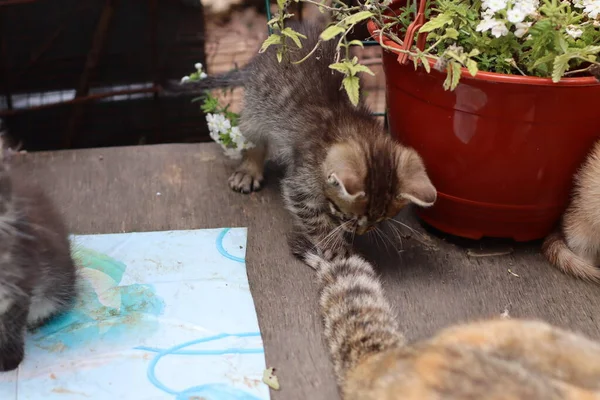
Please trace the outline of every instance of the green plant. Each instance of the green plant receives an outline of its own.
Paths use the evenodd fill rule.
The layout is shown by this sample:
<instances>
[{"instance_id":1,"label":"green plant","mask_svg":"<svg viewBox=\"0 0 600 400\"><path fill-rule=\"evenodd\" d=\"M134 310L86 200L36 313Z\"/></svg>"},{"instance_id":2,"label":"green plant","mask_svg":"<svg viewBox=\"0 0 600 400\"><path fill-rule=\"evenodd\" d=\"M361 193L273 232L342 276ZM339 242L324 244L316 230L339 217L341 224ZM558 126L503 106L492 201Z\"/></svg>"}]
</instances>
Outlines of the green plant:
<instances>
[{"instance_id":1,"label":"green plant","mask_svg":"<svg viewBox=\"0 0 600 400\"><path fill-rule=\"evenodd\" d=\"M428 22L421 27L419 33L427 33L427 44L423 50L416 48L416 38L410 50L393 50L407 53L414 63L415 68L421 66L429 72L432 64L439 70L446 70L445 90L453 90L459 84L463 66L474 76L480 71L484 71L542 77L551 77L554 82L559 82L564 76L588 74L594 75L600 79L600 0L428 0L427 14ZM355 5L348 5L340 0L333 0L331 5L313 0L294 0L317 5L321 11L330 11L333 21L321 34L317 46L303 59L290 61L301 62L312 54L323 41L336 40L338 52L329 67L345 75L343 86L353 104L359 103L359 72L373 73L366 66L359 64L357 57L351 57L350 46L362 46L361 42L348 39L348 35L357 24L371 19L378 27L375 34L401 44L408 25L416 13L417 0L411 0L403 7L390 9L390 0L366 0ZM278 0L279 12L270 22L274 32L264 42L262 51L272 45L278 45L278 57L280 61L290 48L281 46L283 36L290 37L294 35L284 21L292 15L285 13L286 1ZM300 34L294 41L299 48L302 44Z\"/></svg>"},{"instance_id":2,"label":"green plant","mask_svg":"<svg viewBox=\"0 0 600 400\"><path fill-rule=\"evenodd\" d=\"M210 136L213 140L221 146L226 156L235 159L240 159L242 150L254 147L254 144L246 140L239 128L239 114L229 110L230 104L222 105L218 98L213 95L207 90L203 96L191 100L194 102L202 100L201 109L205 114ZM206 78L207 74L203 71L203 67L201 63L195 64L196 72L182 78L182 83L198 81Z\"/></svg>"}]
</instances>

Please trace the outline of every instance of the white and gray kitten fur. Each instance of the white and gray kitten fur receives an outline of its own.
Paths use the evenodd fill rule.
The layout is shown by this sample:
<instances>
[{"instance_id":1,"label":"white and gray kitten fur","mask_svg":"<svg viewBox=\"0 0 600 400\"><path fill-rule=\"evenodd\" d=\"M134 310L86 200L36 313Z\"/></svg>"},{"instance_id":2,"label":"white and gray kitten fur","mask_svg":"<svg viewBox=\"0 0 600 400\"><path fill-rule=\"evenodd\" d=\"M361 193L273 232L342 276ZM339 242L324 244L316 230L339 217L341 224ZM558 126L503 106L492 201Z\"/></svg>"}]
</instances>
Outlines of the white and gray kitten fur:
<instances>
[{"instance_id":1,"label":"white and gray kitten fur","mask_svg":"<svg viewBox=\"0 0 600 400\"><path fill-rule=\"evenodd\" d=\"M0 164L0 372L16 369L24 358L24 339L26 328L34 328L42 324L52 316L70 307L75 296L76 269L71 256L67 231L61 217L50 200L38 186L32 184L27 174L11 171L6 159L9 152L3 148Z\"/></svg>"},{"instance_id":2,"label":"white and gray kitten fur","mask_svg":"<svg viewBox=\"0 0 600 400\"><path fill-rule=\"evenodd\" d=\"M243 160L229 180L231 189L244 193L258 190L262 187L265 160L269 159L283 165L286 171L282 184L285 205L296 219L290 241L292 252L303 259L307 248L317 247L328 257L350 251L349 240L354 234L363 234L382 221L394 217L408 202L427 207L436 201L436 191L429 179L422 161L417 152L402 145L389 136L362 101L358 108L352 105L345 91L341 90L343 75L329 68L336 56L335 41L322 42L317 50L304 62L297 64L291 62L302 58L317 44L321 29L319 25L304 23L288 23L291 28L307 36L302 48L291 51L288 58L278 63L274 46L256 57L241 70L195 82L172 86L168 91L183 93L196 92L221 86L244 85L244 106L240 119L240 130L256 147L245 152Z\"/></svg>"},{"instance_id":3,"label":"white and gray kitten fur","mask_svg":"<svg viewBox=\"0 0 600 400\"><path fill-rule=\"evenodd\" d=\"M600 142L598 140L578 172L575 176L571 202L564 214L561 222L560 229L554 232L547 237L542 247L542 251L546 258L555 266L564 272L585 280L600 282Z\"/></svg>"}]
</instances>

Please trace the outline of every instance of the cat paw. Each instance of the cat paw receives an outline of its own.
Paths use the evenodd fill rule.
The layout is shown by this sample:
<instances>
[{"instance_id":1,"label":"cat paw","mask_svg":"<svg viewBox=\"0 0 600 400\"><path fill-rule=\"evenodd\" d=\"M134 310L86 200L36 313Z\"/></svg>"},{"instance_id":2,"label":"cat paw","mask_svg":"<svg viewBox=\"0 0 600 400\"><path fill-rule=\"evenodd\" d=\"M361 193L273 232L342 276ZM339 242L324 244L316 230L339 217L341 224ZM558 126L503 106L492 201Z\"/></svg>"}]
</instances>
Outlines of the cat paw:
<instances>
[{"instance_id":1,"label":"cat paw","mask_svg":"<svg viewBox=\"0 0 600 400\"><path fill-rule=\"evenodd\" d=\"M18 368L24 357L24 350L23 345L14 345L12 346L0 347L0 372L6 372L14 370Z\"/></svg>"},{"instance_id":2,"label":"cat paw","mask_svg":"<svg viewBox=\"0 0 600 400\"><path fill-rule=\"evenodd\" d=\"M255 175L243 170L238 170L231 175L229 179L229 185L232 190L246 194L258 191L262 188L263 176L255 176Z\"/></svg>"}]
</instances>

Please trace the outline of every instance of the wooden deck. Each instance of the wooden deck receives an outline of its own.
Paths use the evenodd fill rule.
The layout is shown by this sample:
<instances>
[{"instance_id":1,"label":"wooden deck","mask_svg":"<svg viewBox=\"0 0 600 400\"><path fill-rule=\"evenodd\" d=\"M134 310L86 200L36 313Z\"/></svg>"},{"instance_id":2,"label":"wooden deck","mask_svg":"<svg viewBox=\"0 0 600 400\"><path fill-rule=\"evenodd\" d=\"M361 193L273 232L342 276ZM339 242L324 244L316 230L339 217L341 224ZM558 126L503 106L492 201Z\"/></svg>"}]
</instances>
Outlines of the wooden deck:
<instances>
[{"instance_id":1,"label":"wooden deck","mask_svg":"<svg viewBox=\"0 0 600 400\"><path fill-rule=\"evenodd\" d=\"M266 350L267 365L277 367L282 390L272 393L273 400L339 400L327 353L323 343L317 305L317 288L312 271L289 256L285 236L291 220L281 205L276 179L270 179L262 192L247 196L231 192L225 183L233 167L214 144L164 145L27 154L17 161L43 185L62 208L74 233L100 233L245 226L249 229L247 261L248 274ZM401 325L410 339L422 338L447 325L483 317L497 316L507 310L512 317L535 317L600 338L600 287L564 276L548 265L540 256L536 245L516 246L510 255L491 257L471 257L464 248L430 235L423 237L414 233L412 238L405 237L395 250L367 240L358 243L368 258L375 262L383 277L387 294L396 307ZM423 232L408 209L399 220ZM487 245L477 243L484 250Z\"/></svg>"}]
</instances>

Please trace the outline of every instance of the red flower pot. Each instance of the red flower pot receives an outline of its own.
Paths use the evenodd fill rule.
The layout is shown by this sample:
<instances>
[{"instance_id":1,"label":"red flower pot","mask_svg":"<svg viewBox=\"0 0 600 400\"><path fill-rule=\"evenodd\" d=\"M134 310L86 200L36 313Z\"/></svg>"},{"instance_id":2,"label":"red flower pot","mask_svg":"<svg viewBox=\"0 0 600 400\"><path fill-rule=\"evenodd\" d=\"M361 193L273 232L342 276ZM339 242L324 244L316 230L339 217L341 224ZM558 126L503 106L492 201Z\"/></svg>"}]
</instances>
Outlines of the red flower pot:
<instances>
[{"instance_id":1,"label":"red flower pot","mask_svg":"<svg viewBox=\"0 0 600 400\"><path fill-rule=\"evenodd\" d=\"M475 239L485 236L511 238L520 241L539 239L547 235L558 221L568 202L573 175L596 139L600 138L600 84L592 77L570 78L554 84L550 79L480 72L474 78L463 68L460 85L453 91L445 91L442 86L446 74L433 70L428 74L422 66L415 70L412 60L404 66L397 61L398 53L383 50L383 62L386 79L386 94L390 131L403 143L416 149L423 158L430 177L438 192L437 203L431 208L418 210L419 216L427 223L440 230L454 235ZM374 38L379 40L375 24L369 21L368 28ZM383 44L399 50L399 45L383 37Z\"/></svg>"}]
</instances>

